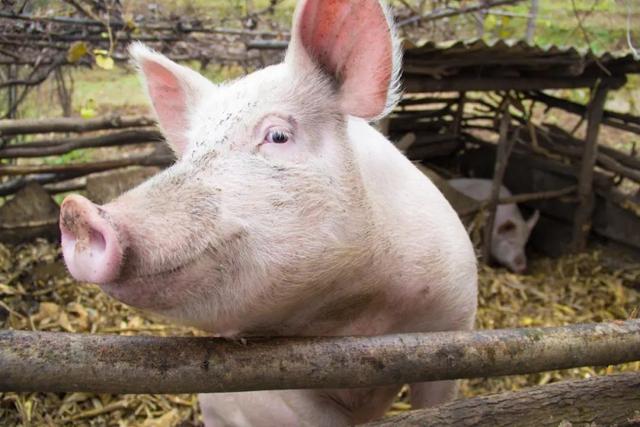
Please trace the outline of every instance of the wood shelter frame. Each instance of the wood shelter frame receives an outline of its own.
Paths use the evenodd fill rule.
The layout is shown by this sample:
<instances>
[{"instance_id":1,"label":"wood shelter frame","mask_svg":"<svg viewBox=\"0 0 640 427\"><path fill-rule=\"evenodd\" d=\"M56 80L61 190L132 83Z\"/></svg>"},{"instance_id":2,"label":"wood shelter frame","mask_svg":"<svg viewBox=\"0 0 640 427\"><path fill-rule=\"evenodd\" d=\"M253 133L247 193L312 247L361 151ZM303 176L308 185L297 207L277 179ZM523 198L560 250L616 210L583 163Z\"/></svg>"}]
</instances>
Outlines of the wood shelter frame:
<instances>
[{"instance_id":1,"label":"wood shelter frame","mask_svg":"<svg viewBox=\"0 0 640 427\"><path fill-rule=\"evenodd\" d=\"M589 101L583 114L587 127L579 173L577 190L578 206L575 212L571 247L577 252L585 248L591 228L591 220L594 207L594 172L598 150L597 140L604 113L604 107L608 93L623 86L627 82L626 74L640 72L640 63L630 55L616 56L606 53L598 57L591 51L579 51L573 48L543 47L532 46L522 42L513 43L502 41L487 43L479 39L447 45L429 43L408 46L405 53L403 82L405 93L412 94L421 93L458 92L457 109L451 129L455 135L459 136L467 92L519 91L528 93L550 89L565 89L588 88L591 92ZM483 258L488 261L491 244L491 233L499 200L499 192L514 143L514 138L510 136L511 120L509 108L511 97L507 96L499 109L499 133L491 196L487 208L489 213L484 233ZM626 130L638 133L639 129L632 127Z\"/></svg>"}]
</instances>

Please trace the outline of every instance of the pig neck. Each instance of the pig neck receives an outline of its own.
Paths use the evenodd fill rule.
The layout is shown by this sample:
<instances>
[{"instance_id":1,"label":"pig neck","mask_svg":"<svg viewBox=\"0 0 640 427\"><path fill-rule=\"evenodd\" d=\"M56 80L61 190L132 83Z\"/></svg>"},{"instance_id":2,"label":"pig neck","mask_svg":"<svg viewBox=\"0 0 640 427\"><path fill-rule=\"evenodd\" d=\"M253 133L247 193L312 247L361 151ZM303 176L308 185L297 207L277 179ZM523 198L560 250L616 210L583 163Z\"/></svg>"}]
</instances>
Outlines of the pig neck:
<instances>
[{"instance_id":1,"label":"pig neck","mask_svg":"<svg viewBox=\"0 0 640 427\"><path fill-rule=\"evenodd\" d=\"M349 142L359 169L364 195L369 205L373 240L369 248L368 260L356 283L344 283L353 289L366 289L368 293L379 297L353 320L337 328L335 334L354 335L358 334L367 335L449 329L455 321L448 319L448 304L456 304L457 297L463 300L460 304L467 304L464 292L443 302L443 293L458 291L449 287L463 286L475 276L475 264L467 262L475 256L467 234L453 209L433 183L381 134L362 119L350 118L347 127Z\"/></svg>"},{"instance_id":2,"label":"pig neck","mask_svg":"<svg viewBox=\"0 0 640 427\"><path fill-rule=\"evenodd\" d=\"M424 277L410 273L411 266L422 263L428 251L416 236L416 225L422 226L424 218L423 211L414 208L417 197L423 206L427 202L418 194L434 190L437 197L442 197L432 184L383 136L362 119L350 118L347 125L349 144L360 179L353 191L358 192L367 206L358 224L369 229L361 255L350 266L350 271L345 276L337 278L331 291L308 301L304 312L287 321L285 335L375 335L406 331L411 331L412 313L423 312L429 305L424 298L414 298L424 286ZM360 212L361 208L354 207L354 212Z\"/></svg>"},{"instance_id":3,"label":"pig neck","mask_svg":"<svg viewBox=\"0 0 640 427\"><path fill-rule=\"evenodd\" d=\"M279 300L277 308L272 307L255 317L238 335L332 336L347 335L376 335L392 333L433 331L468 327L466 318L456 325L457 319L451 319L450 307L468 305L471 312L475 306L475 296L468 293L468 285L475 277L475 264L467 262L475 256L469 239L454 210L433 184L383 136L361 119L350 118L347 123L348 153L355 166L355 178L348 184L354 205L346 207L351 213L353 235L344 254L329 254L328 265L343 265L346 258L349 263L332 278L323 277L305 284L308 294L290 301ZM261 311L258 305L254 311Z\"/></svg>"}]
</instances>

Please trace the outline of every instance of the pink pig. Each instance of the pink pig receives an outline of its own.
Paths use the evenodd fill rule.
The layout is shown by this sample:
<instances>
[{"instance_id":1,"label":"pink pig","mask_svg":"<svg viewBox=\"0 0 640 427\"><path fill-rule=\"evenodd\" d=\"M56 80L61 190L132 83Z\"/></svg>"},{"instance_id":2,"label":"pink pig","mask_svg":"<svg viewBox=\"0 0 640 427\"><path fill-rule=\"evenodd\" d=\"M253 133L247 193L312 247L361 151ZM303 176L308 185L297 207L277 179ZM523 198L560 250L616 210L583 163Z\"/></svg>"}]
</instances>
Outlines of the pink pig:
<instances>
[{"instance_id":1,"label":"pink pig","mask_svg":"<svg viewBox=\"0 0 640 427\"><path fill-rule=\"evenodd\" d=\"M476 262L472 245L456 214L437 188L368 122L386 115L397 101L401 54L388 13L377 0L302 0L297 7L286 61L225 84L215 85L202 76L137 43L131 49L164 134L179 158L176 164L110 203L100 207L77 195L66 197L61 210L62 248L69 271L77 280L99 283L104 291L127 304L227 337L263 335L316 336L362 335L472 329L477 305ZM243 426L339 426L369 421L384 415L402 385L342 390L298 390L208 394L199 397L206 425ZM417 407L437 404L455 397L455 381L411 384L412 403Z\"/></svg>"},{"instance_id":2,"label":"pink pig","mask_svg":"<svg viewBox=\"0 0 640 427\"><path fill-rule=\"evenodd\" d=\"M528 220L524 220L521 213L516 204L504 204L497 207L491 242L491 256L499 263L513 272L522 273L527 270L527 262L525 247L531 232L539 218L539 211L536 210ZM449 185L467 196L479 201L486 201L491 197L492 180L473 178L460 178L447 181ZM512 193L503 185L500 190L499 197L509 197Z\"/></svg>"}]
</instances>

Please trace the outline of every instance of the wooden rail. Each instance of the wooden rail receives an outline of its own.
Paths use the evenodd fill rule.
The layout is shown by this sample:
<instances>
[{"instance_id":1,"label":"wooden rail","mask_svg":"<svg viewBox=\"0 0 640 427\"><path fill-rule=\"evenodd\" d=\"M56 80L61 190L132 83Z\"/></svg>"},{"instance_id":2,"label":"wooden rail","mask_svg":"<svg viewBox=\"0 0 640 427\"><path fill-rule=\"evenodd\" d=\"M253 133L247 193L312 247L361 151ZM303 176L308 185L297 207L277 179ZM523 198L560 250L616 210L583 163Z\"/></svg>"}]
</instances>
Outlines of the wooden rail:
<instances>
[{"instance_id":1,"label":"wooden rail","mask_svg":"<svg viewBox=\"0 0 640 427\"><path fill-rule=\"evenodd\" d=\"M520 374L591 365L607 365L640 360L640 319L623 322L580 324L551 328L532 328L462 332L421 333L367 337L288 338L232 340L209 338L89 335L45 332L0 331L0 391L148 393L222 392L277 389L359 387L462 378Z\"/></svg>"}]
</instances>

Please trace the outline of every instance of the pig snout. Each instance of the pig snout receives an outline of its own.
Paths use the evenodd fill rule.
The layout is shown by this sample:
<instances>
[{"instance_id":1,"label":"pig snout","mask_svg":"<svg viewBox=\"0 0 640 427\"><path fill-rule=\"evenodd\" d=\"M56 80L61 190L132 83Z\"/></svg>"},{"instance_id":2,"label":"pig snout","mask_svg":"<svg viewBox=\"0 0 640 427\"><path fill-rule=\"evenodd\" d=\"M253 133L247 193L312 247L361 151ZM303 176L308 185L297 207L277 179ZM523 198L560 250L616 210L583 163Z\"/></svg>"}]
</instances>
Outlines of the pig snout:
<instances>
[{"instance_id":1,"label":"pig snout","mask_svg":"<svg viewBox=\"0 0 640 427\"><path fill-rule=\"evenodd\" d=\"M525 272L527 268L527 264L526 257L523 255L517 255L513 260L513 261L509 267L510 267L513 272L518 273L520 274Z\"/></svg>"},{"instance_id":2,"label":"pig snout","mask_svg":"<svg viewBox=\"0 0 640 427\"><path fill-rule=\"evenodd\" d=\"M79 281L83 281L102 284L114 281L118 276L121 270L123 250L119 240L117 231L109 221L107 215L104 210L84 197L76 195L72 195L65 198L62 204L60 214L60 223L62 250L66 265L71 275Z\"/></svg>"}]
</instances>

